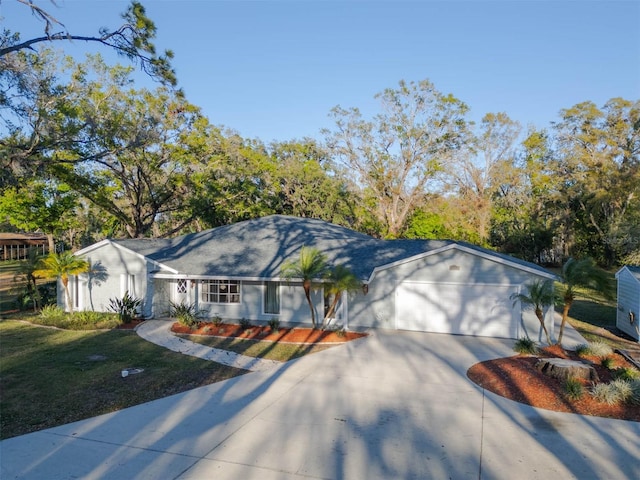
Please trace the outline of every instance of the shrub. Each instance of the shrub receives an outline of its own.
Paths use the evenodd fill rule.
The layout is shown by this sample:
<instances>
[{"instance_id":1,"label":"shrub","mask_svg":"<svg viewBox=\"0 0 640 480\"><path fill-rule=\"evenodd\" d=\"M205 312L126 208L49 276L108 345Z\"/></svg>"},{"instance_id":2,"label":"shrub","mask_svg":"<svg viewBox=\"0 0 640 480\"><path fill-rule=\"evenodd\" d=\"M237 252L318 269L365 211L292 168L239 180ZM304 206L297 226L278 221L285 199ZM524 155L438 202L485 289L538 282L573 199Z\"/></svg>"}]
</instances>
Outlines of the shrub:
<instances>
[{"instance_id":1,"label":"shrub","mask_svg":"<svg viewBox=\"0 0 640 480\"><path fill-rule=\"evenodd\" d=\"M39 298L40 304L43 308L46 306L55 305L57 301L56 294L56 282L38 285Z\"/></svg>"},{"instance_id":2,"label":"shrub","mask_svg":"<svg viewBox=\"0 0 640 480\"><path fill-rule=\"evenodd\" d=\"M218 326L222 323L222 319L217 313L212 319L212 324L213 322L214 326Z\"/></svg>"},{"instance_id":3,"label":"shrub","mask_svg":"<svg viewBox=\"0 0 640 480\"><path fill-rule=\"evenodd\" d=\"M48 283L37 286L37 291L31 291L26 289L15 298L16 306L21 310L29 310L34 308L34 304L41 307L48 306L56 304L56 290L55 283Z\"/></svg>"},{"instance_id":4,"label":"shrub","mask_svg":"<svg viewBox=\"0 0 640 480\"><path fill-rule=\"evenodd\" d=\"M56 305L47 305L42 308L40 312L40 317L45 320L61 320L66 318L66 312L60 307Z\"/></svg>"},{"instance_id":5,"label":"shrub","mask_svg":"<svg viewBox=\"0 0 640 480\"><path fill-rule=\"evenodd\" d=\"M269 320L268 324L272 331L274 332L278 332L279 330L279 326L280 322L278 318L273 318Z\"/></svg>"},{"instance_id":6,"label":"shrub","mask_svg":"<svg viewBox=\"0 0 640 480\"><path fill-rule=\"evenodd\" d=\"M116 328L122 322L120 316L116 314L103 312L97 312L88 310L76 312L68 316L68 319L66 328L77 330L104 329Z\"/></svg>"},{"instance_id":7,"label":"shrub","mask_svg":"<svg viewBox=\"0 0 640 480\"><path fill-rule=\"evenodd\" d=\"M630 402L634 404L640 405L640 379L636 379L629 382L631 387L631 393Z\"/></svg>"},{"instance_id":8,"label":"shrub","mask_svg":"<svg viewBox=\"0 0 640 480\"><path fill-rule=\"evenodd\" d=\"M194 304L189 304L182 302L178 304L170 302L170 316L176 318L180 324L184 325L190 328L196 327L202 318L202 311L198 310Z\"/></svg>"},{"instance_id":9,"label":"shrub","mask_svg":"<svg viewBox=\"0 0 640 480\"><path fill-rule=\"evenodd\" d=\"M33 318L33 323L66 329L75 330L108 329L117 327L121 322L119 318L116 314L107 312L83 311L68 313L61 308L56 306L47 306L42 308L39 316Z\"/></svg>"},{"instance_id":10,"label":"shrub","mask_svg":"<svg viewBox=\"0 0 640 480\"><path fill-rule=\"evenodd\" d=\"M573 400L577 400L581 398L584 392L582 383L578 380L574 378L568 378L565 382L563 387L566 395L569 399Z\"/></svg>"},{"instance_id":11,"label":"shrub","mask_svg":"<svg viewBox=\"0 0 640 480\"><path fill-rule=\"evenodd\" d=\"M514 351L524 354L533 354L537 353L538 349L536 342L531 339L527 337L522 337L516 341L514 347Z\"/></svg>"},{"instance_id":12,"label":"shrub","mask_svg":"<svg viewBox=\"0 0 640 480\"><path fill-rule=\"evenodd\" d=\"M108 309L116 313L122 323L129 323L137 316L139 307L143 304L141 299L130 296L128 290L121 299L117 298L111 298Z\"/></svg>"},{"instance_id":13,"label":"shrub","mask_svg":"<svg viewBox=\"0 0 640 480\"><path fill-rule=\"evenodd\" d=\"M609 370L611 370L613 367L614 363L614 359L611 357L605 357L601 359L601 365L605 368Z\"/></svg>"},{"instance_id":14,"label":"shrub","mask_svg":"<svg viewBox=\"0 0 640 480\"><path fill-rule=\"evenodd\" d=\"M248 319L244 318L242 318L239 322L240 325L243 330L247 330L247 329L251 328L251 323Z\"/></svg>"},{"instance_id":15,"label":"shrub","mask_svg":"<svg viewBox=\"0 0 640 480\"><path fill-rule=\"evenodd\" d=\"M344 328L344 327L337 330L336 331L336 335L340 338L344 338L346 335L346 331Z\"/></svg>"},{"instance_id":16,"label":"shrub","mask_svg":"<svg viewBox=\"0 0 640 480\"><path fill-rule=\"evenodd\" d=\"M618 379L608 383L599 383L592 387L591 392L592 396L598 401L611 405L615 405L621 403L631 400L634 392L631 383L623 380Z\"/></svg>"},{"instance_id":17,"label":"shrub","mask_svg":"<svg viewBox=\"0 0 640 480\"><path fill-rule=\"evenodd\" d=\"M619 379L627 381L640 380L640 371L634 368L630 367L620 367L613 370L612 373L615 379Z\"/></svg>"},{"instance_id":18,"label":"shrub","mask_svg":"<svg viewBox=\"0 0 640 480\"><path fill-rule=\"evenodd\" d=\"M575 353L579 356L583 357L588 355L589 344L580 344L575 347Z\"/></svg>"}]
</instances>

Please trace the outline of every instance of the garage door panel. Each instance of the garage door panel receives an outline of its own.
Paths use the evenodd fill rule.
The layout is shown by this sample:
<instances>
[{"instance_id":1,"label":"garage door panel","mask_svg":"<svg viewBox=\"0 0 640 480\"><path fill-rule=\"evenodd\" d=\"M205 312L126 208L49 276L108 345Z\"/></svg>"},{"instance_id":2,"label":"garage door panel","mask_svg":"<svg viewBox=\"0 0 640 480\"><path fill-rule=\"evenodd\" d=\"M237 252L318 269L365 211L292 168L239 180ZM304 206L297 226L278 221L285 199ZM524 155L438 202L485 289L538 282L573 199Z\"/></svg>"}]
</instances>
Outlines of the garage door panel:
<instances>
[{"instance_id":1,"label":"garage door panel","mask_svg":"<svg viewBox=\"0 0 640 480\"><path fill-rule=\"evenodd\" d=\"M406 283L399 285L396 298L396 328L401 329L445 333L516 338L517 334L517 320L510 296L516 288L508 286L482 285L465 285L414 283Z\"/></svg>"}]
</instances>

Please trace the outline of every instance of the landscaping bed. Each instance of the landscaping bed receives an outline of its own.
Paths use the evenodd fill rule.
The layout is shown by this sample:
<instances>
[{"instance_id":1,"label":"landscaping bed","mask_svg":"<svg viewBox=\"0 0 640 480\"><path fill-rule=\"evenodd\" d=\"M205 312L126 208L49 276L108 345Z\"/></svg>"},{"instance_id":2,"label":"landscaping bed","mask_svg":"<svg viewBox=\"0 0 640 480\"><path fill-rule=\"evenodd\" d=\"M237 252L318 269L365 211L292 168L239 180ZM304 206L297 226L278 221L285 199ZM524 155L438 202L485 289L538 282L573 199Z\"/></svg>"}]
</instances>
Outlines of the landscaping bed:
<instances>
[{"instance_id":1,"label":"landscaping bed","mask_svg":"<svg viewBox=\"0 0 640 480\"><path fill-rule=\"evenodd\" d=\"M269 326L252 326L244 327L238 324L200 322L196 327L190 327L177 322L172 325L172 332L179 334L211 336L227 338L234 338L284 343L309 344L336 343L342 343L367 336L367 333L339 330L335 331L306 328L281 328L274 329Z\"/></svg>"},{"instance_id":2,"label":"landscaping bed","mask_svg":"<svg viewBox=\"0 0 640 480\"><path fill-rule=\"evenodd\" d=\"M614 380L619 369L635 368L620 355L614 354L607 355L605 363L609 363L608 367L603 366L602 358L594 356L580 356L572 351L568 351L556 346L541 349L536 355L519 355L491 360L475 364L468 370L467 375L473 382L486 389L505 398L536 407L554 411L613 418L640 422L640 404L630 402L606 403L597 399L589 393L593 386L592 382L585 380L575 380L582 385L582 393L577 399L569 392L565 381L548 376L535 367L540 358L563 358L571 360L586 362L594 367L599 378L599 384L607 384Z\"/></svg>"}]
</instances>

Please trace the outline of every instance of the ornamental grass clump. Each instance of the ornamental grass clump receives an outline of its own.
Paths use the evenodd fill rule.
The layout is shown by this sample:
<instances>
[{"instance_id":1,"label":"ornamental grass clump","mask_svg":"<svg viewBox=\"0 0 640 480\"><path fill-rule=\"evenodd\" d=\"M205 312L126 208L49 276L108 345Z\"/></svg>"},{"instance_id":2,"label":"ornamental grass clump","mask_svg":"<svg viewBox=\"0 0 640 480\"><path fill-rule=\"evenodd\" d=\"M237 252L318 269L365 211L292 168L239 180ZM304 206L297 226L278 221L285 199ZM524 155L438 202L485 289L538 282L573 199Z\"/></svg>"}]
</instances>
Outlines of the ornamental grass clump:
<instances>
[{"instance_id":1,"label":"ornamental grass clump","mask_svg":"<svg viewBox=\"0 0 640 480\"><path fill-rule=\"evenodd\" d=\"M575 350L578 355L582 357L587 356L593 356L601 358L607 357L613 353L613 349L607 344L601 341L597 341L586 344L582 344L577 346Z\"/></svg>"},{"instance_id":2,"label":"ornamental grass clump","mask_svg":"<svg viewBox=\"0 0 640 480\"><path fill-rule=\"evenodd\" d=\"M638 405L640 405L640 379L636 379L629 382L630 384L632 393L631 394L630 403Z\"/></svg>"},{"instance_id":3,"label":"ornamental grass clump","mask_svg":"<svg viewBox=\"0 0 640 480\"><path fill-rule=\"evenodd\" d=\"M620 367L612 370L612 374L615 379L619 379L631 382L631 381L636 380L640 380L640 371L632 367Z\"/></svg>"},{"instance_id":4,"label":"ornamental grass clump","mask_svg":"<svg viewBox=\"0 0 640 480\"><path fill-rule=\"evenodd\" d=\"M278 318L273 318L269 320L268 324L270 328L273 332L277 333L279 332L279 328L280 322Z\"/></svg>"},{"instance_id":5,"label":"ornamental grass clump","mask_svg":"<svg viewBox=\"0 0 640 480\"><path fill-rule=\"evenodd\" d=\"M617 379L609 383L601 383L594 385L591 389L591 394L597 401L611 405L616 405L633 400L634 390L630 382L618 379Z\"/></svg>"},{"instance_id":6,"label":"ornamental grass clump","mask_svg":"<svg viewBox=\"0 0 640 480\"><path fill-rule=\"evenodd\" d=\"M535 341L527 337L522 337L515 342L514 348L513 348L515 352L523 354L535 354L539 351Z\"/></svg>"},{"instance_id":7,"label":"ornamental grass clump","mask_svg":"<svg viewBox=\"0 0 640 480\"><path fill-rule=\"evenodd\" d=\"M565 394L569 399L574 400L578 400L582 397L584 392L584 388L582 384L578 379L570 377L564 383L563 387Z\"/></svg>"},{"instance_id":8,"label":"ornamental grass clump","mask_svg":"<svg viewBox=\"0 0 640 480\"><path fill-rule=\"evenodd\" d=\"M613 358L608 356L607 357L601 358L601 365L608 370L611 370L613 367L615 362Z\"/></svg>"}]
</instances>

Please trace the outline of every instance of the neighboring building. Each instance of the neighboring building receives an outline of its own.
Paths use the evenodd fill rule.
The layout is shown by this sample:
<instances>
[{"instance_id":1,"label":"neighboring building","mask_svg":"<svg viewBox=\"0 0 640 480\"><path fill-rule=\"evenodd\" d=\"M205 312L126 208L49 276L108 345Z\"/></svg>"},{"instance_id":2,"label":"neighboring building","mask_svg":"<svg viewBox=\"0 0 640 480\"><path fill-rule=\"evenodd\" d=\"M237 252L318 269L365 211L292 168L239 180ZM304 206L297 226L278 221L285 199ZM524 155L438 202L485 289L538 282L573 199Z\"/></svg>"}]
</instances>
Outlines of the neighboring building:
<instances>
[{"instance_id":1,"label":"neighboring building","mask_svg":"<svg viewBox=\"0 0 640 480\"><path fill-rule=\"evenodd\" d=\"M75 253L91 262L92 273L79 276L73 284L75 306L80 309L106 310L110 298L121 297L126 292L144 300L143 313L148 318L166 317L170 302L193 304L209 316L265 322L277 316L282 324L310 323L310 313L299 282L287 282L280 276L283 261L296 258L302 246L315 247L326 255L331 265L344 264L362 281L362 290L343 296L334 323L349 328L371 327L512 338L528 335L540 340L540 326L534 314L511 300L511 294L527 291L525 285L537 279L555 279L554 275L537 265L462 242L427 240L382 240L319 220L273 215L170 239L104 240ZM322 285L317 285L312 293L321 319L326 301ZM553 332L553 310L546 312L547 328Z\"/></svg>"},{"instance_id":2,"label":"neighboring building","mask_svg":"<svg viewBox=\"0 0 640 480\"><path fill-rule=\"evenodd\" d=\"M49 252L47 236L43 234L0 233L0 260L22 260L28 257L28 252L30 248L36 248L39 254L45 254Z\"/></svg>"},{"instance_id":3,"label":"neighboring building","mask_svg":"<svg viewBox=\"0 0 640 480\"><path fill-rule=\"evenodd\" d=\"M640 318L640 266L623 266L615 275L617 282L617 304L616 327L640 342L640 330L639 326Z\"/></svg>"}]
</instances>

